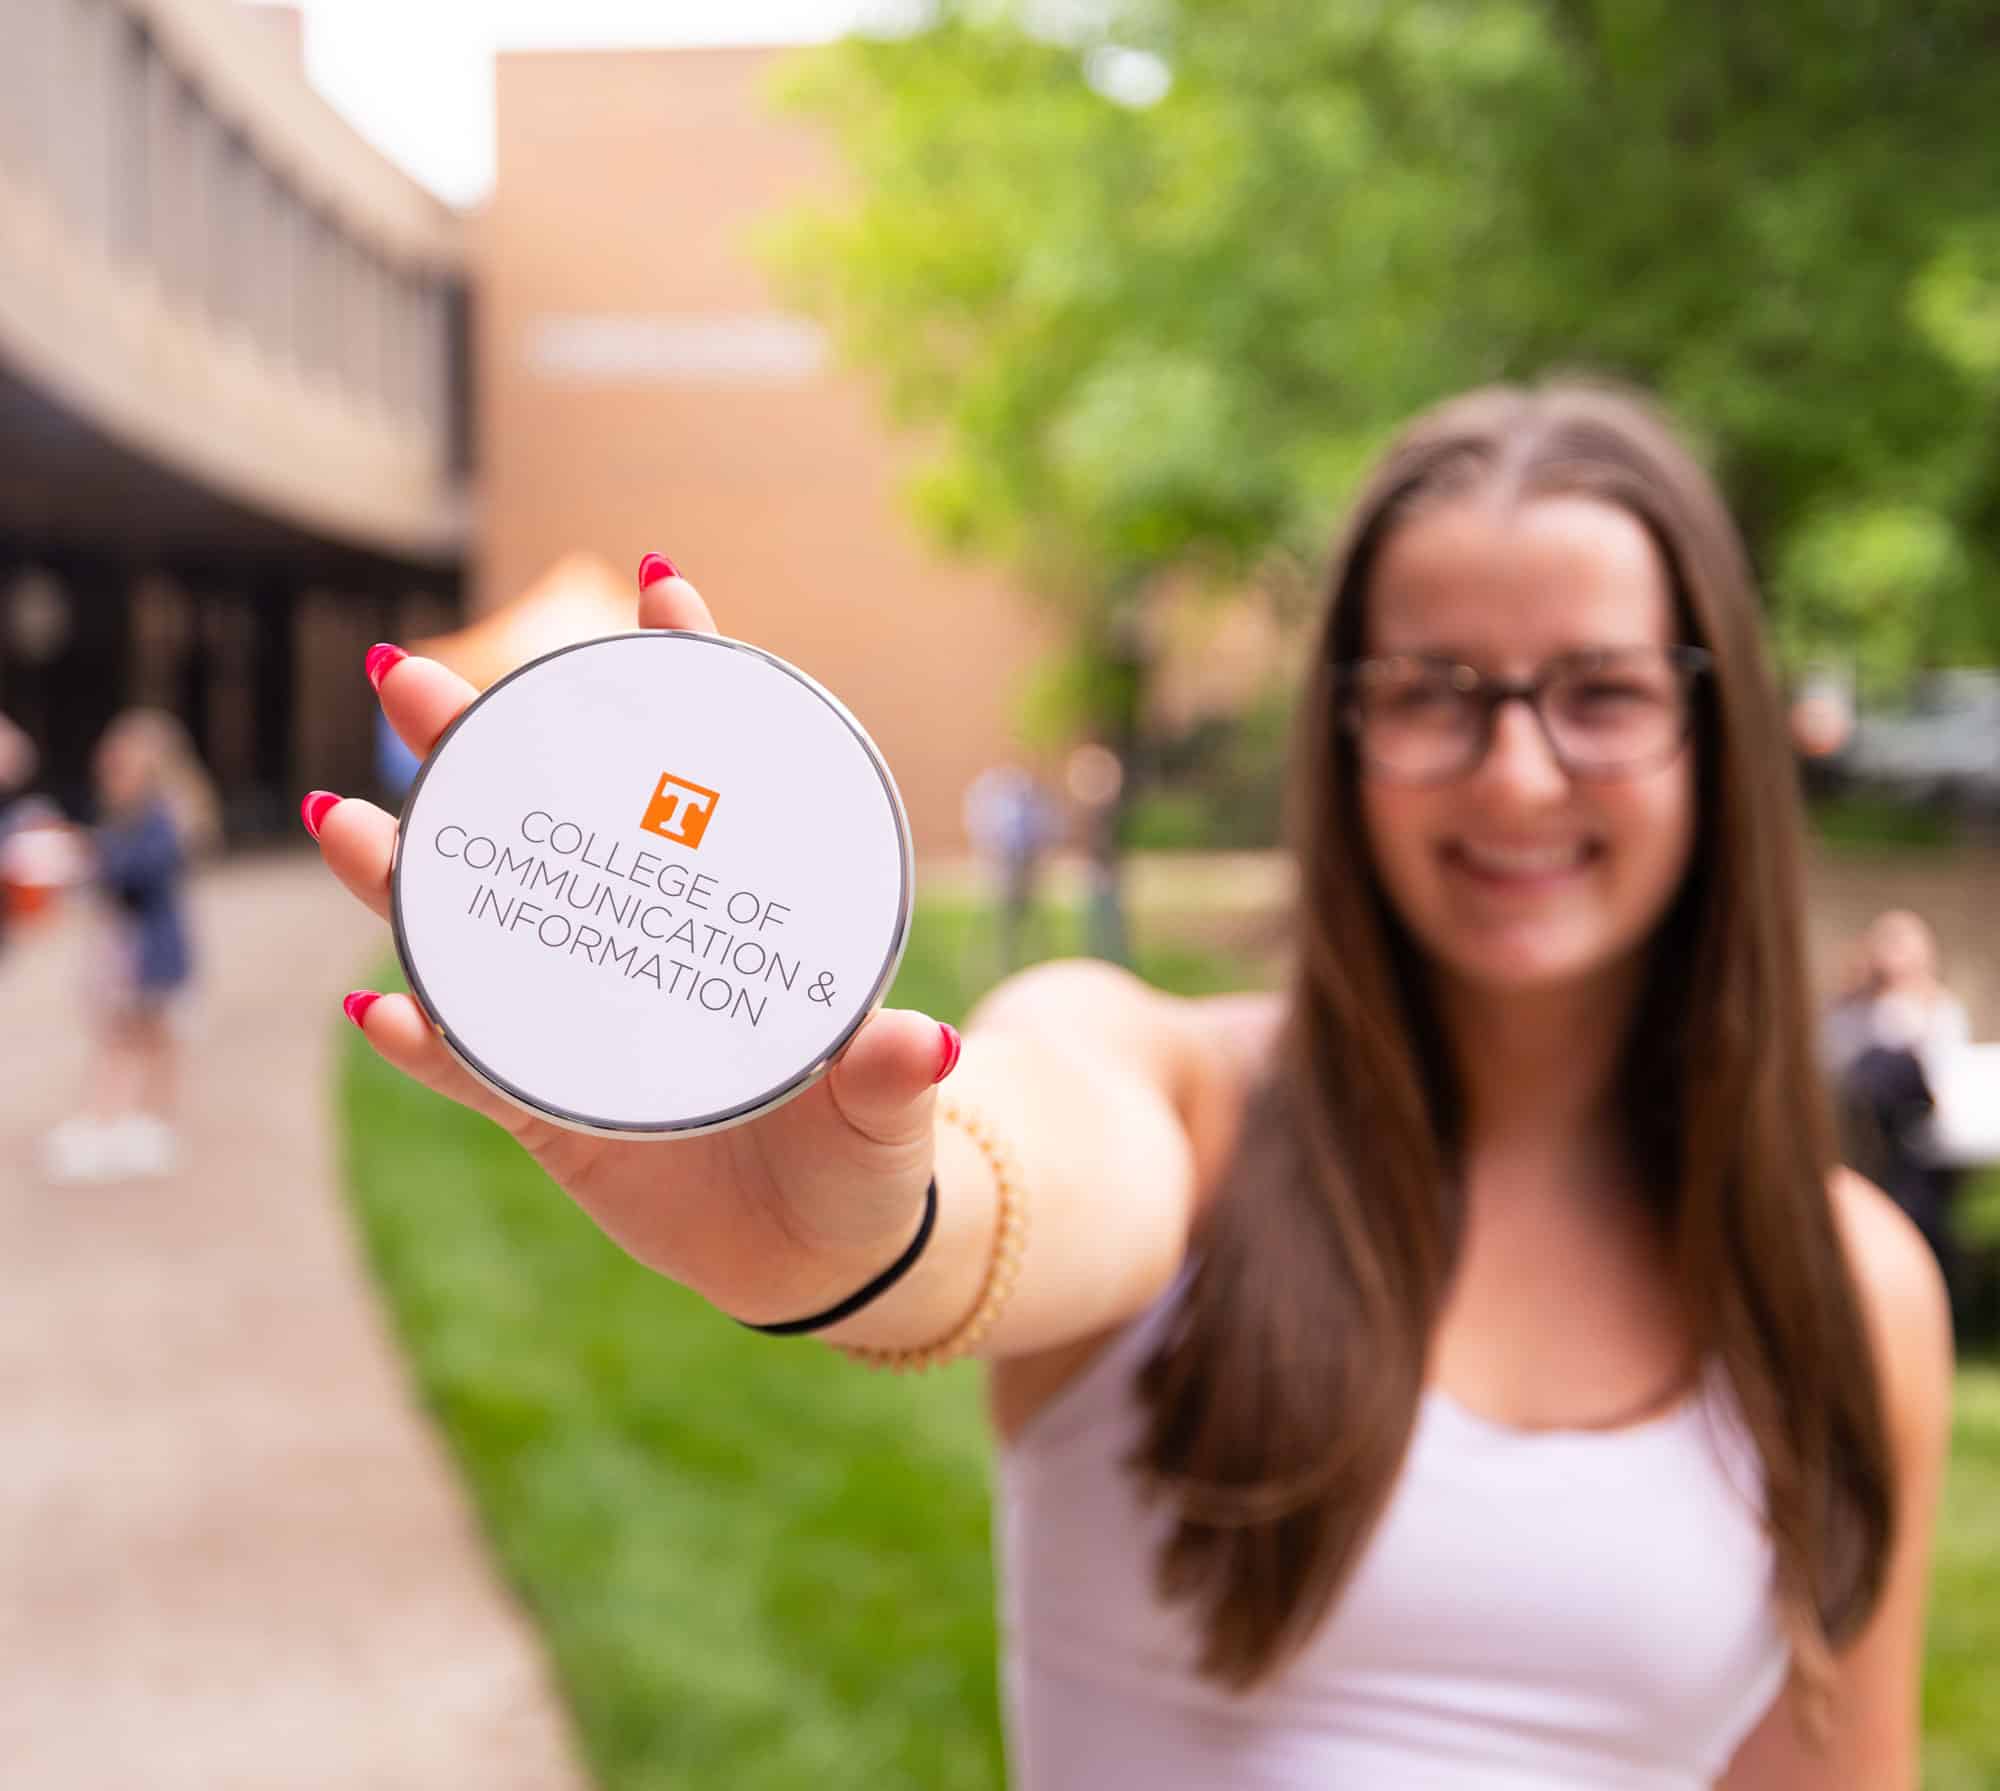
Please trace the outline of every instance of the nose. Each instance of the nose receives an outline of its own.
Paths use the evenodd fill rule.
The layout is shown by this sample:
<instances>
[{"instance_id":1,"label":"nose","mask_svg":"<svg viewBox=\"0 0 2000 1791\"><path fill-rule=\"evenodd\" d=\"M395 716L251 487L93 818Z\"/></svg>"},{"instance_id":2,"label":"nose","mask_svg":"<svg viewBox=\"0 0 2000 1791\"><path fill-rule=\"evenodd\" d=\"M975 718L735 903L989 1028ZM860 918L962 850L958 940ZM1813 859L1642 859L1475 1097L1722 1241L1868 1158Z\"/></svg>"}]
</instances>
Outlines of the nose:
<instances>
[{"instance_id":1,"label":"nose","mask_svg":"<svg viewBox=\"0 0 2000 1791\"><path fill-rule=\"evenodd\" d=\"M1494 713L1488 749L1479 768L1479 779L1493 794L1503 794L1516 803L1529 804L1559 799L1568 795L1569 781L1530 702L1522 696L1500 701Z\"/></svg>"}]
</instances>

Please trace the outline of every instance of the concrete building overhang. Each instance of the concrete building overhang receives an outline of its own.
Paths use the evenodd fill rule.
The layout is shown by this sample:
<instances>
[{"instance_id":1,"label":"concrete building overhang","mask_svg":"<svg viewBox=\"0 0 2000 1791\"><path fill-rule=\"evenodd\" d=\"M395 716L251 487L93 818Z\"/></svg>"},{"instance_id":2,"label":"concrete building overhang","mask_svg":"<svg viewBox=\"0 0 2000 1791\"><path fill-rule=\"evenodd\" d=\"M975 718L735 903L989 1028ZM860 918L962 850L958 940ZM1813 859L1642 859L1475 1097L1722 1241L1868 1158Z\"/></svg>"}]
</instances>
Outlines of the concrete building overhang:
<instances>
[{"instance_id":1,"label":"concrete building overhang","mask_svg":"<svg viewBox=\"0 0 2000 1791\"><path fill-rule=\"evenodd\" d=\"M293 575L337 581L353 574L403 566L415 571L443 570L455 565L465 522L439 540L413 542L401 553L369 539L345 540L203 482L175 465L125 446L91 420L51 399L42 384L0 361L0 532L33 551L80 551L122 561L174 560L236 566L282 563Z\"/></svg>"}]
</instances>

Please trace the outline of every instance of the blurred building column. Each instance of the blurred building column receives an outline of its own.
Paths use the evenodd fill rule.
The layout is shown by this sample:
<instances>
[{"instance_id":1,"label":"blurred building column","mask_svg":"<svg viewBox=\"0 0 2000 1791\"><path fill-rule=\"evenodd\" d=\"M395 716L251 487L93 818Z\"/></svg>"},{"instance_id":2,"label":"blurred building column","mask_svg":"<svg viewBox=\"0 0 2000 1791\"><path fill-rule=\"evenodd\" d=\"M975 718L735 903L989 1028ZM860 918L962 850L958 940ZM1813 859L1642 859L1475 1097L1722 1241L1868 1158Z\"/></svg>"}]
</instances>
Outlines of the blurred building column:
<instances>
[{"instance_id":1,"label":"blurred building column","mask_svg":"<svg viewBox=\"0 0 2000 1791\"><path fill-rule=\"evenodd\" d=\"M121 11L114 29L113 78L110 112L118 127L112 137L112 166L109 187L112 203L111 252L128 278L143 274L150 251L152 132L150 124L154 59L151 35L142 24Z\"/></svg>"},{"instance_id":2,"label":"blurred building column","mask_svg":"<svg viewBox=\"0 0 2000 1791\"><path fill-rule=\"evenodd\" d=\"M258 780L256 756L257 734L255 698L257 633L251 607L241 591L224 588L203 592L198 602L203 687L201 693L199 744L235 832L254 824Z\"/></svg>"}]
</instances>

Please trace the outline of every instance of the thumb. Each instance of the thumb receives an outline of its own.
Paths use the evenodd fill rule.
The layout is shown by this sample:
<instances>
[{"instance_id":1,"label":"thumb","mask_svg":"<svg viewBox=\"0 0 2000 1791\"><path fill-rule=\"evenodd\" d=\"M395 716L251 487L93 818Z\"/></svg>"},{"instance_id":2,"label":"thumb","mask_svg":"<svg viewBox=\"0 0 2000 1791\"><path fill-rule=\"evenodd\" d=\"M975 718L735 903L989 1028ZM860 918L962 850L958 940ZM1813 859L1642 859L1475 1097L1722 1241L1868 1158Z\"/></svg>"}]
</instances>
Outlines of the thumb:
<instances>
[{"instance_id":1,"label":"thumb","mask_svg":"<svg viewBox=\"0 0 2000 1791\"><path fill-rule=\"evenodd\" d=\"M962 1043L955 1028L913 1010L882 1009L865 1021L829 1073L830 1091L841 1113L854 1128L883 1145L906 1145L927 1137L931 1124L930 1090L956 1067Z\"/></svg>"}]
</instances>

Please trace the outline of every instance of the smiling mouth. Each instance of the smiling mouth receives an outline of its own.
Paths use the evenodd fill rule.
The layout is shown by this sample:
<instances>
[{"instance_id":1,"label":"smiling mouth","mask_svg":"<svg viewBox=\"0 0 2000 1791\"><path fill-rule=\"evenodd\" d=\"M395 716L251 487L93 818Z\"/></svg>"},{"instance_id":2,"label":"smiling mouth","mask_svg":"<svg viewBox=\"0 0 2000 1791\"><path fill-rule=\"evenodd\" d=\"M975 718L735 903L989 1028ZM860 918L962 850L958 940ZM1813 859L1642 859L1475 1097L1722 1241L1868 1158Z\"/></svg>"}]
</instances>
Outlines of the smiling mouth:
<instances>
[{"instance_id":1,"label":"smiling mouth","mask_svg":"<svg viewBox=\"0 0 2000 1791\"><path fill-rule=\"evenodd\" d=\"M1513 885L1533 885L1560 879L1580 871L1602 854L1602 845L1592 840L1571 841L1558 844L1526 846L1457 840L1445 847L1446 861L1486 882Z\"/></svg>"}]
</instances>

